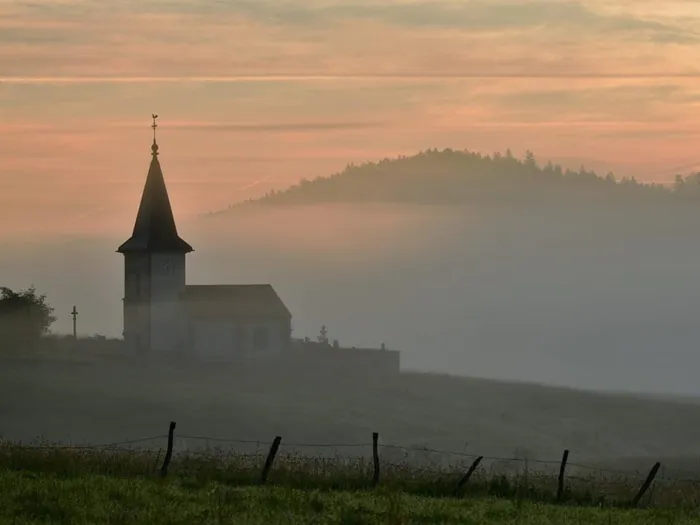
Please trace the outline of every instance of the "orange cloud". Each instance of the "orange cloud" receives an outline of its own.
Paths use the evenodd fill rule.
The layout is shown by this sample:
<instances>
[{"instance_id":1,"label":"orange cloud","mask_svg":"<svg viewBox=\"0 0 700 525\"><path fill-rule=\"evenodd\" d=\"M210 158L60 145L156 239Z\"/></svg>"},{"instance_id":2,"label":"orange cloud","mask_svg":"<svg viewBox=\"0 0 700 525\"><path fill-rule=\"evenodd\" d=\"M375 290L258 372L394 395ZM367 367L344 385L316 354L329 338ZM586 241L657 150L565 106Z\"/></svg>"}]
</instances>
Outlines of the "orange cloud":
<instances>
[{"instance_id":1,"label":"orange cloud","mask_svg":"<svg viewBox=\"0 0 700 525\"><path fill-rule=\"evenodd\" d=\"M270 189L342 169L347 162L362 162L433 147L467 148L488 152L510 148L517 152L533 149L541 159L570 159L576 168L583 158L589 167L655 179L666 168L692 162L700 132L699 41L700 13L694 3L670 0L664 4L634 0L443 1L315 0L297 4L239 0L166 3L126 1L104 5L79 0L45 1L32 5L6 0L0 13L0 133L0 206L3 225L25 219L24 227L81 228L84 222L128 230L148 162L151 112L161 113L161 157L173 200L185 216L211 210Z\"/></svg>"},{"instance_id":2,"label":"orange cloud","mask_svg":"<svg viewBox=\"0 0 700 525\"><path fill-rule=\"evenodd\" d=\"M44 11L18 8L9 26L14 30L0 54L6 66L5 77L90 76L130 77L135 80L152 77L277 76L405 76L494 75L577 76L698 74L695 58L700 36L676 23L665 23L555 0L522 2L489 0L458 4L444 2L343 4L338 2L304 6L280 5L263 2L231 2L228 8L213 10L211 3L182 4L179 11L154 4L125 3L123 10L101 9L78 3L52 7L49 19ZM638 59L642 54L648 59L641 65ZM25 21L24 34L18 21Z\"/></svg>"}]
</instances>

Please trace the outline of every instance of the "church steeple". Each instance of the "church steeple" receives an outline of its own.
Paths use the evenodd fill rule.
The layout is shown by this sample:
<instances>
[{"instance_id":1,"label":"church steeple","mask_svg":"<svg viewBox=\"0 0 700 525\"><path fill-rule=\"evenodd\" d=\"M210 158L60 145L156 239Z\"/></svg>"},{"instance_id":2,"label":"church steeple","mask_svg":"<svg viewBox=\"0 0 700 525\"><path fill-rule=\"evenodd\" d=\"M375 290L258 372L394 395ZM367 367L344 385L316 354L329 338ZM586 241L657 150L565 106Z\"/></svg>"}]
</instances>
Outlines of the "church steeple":
<instances>
[{"instance_id":1,"label":"church steeple","mask_svg":"<svg viewBox=\"0 0 700 525\"><path fill-rule=\"evenodd\" d=\"M157 115L153 114L153 127L154 132L153 143L151 147L152 157L133 231L132 236L117 249L118 253L150 252L169 252L188 253L194 250L189 244L179 237L162 171L158 158L158 146L155 135Z\"/></svg>"}]
</instances>

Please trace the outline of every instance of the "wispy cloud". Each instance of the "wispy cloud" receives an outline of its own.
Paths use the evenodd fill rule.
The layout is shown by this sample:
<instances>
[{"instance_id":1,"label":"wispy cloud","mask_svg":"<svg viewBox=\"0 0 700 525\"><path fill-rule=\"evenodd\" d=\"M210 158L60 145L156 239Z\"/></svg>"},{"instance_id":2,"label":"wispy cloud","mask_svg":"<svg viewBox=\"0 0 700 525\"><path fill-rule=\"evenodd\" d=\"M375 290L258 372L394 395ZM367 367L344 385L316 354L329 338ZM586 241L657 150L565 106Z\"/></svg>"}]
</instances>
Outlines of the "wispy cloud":
<instances>
[{"instance_id":1,"label":"wispy cloud","mask_svg":"<svg viewBox=\"0 0 700 525\"><path fill-rule=\"evenodd\" d=\"M122 0L116 10L110 5L109 10L119 15L126 13L145 15L185 15L198 18L209 17L243 16L270 25L284 26L325 27L341 22L371 20L400 26L451 28L485 31L531 28L569 29L574 26L586 32L606 32L639 33L642 38L652 37L667 42L696 42L700 35L679 21L697 13L691 6L691 1L682 2L669 0L663 9L654 10L644 9L645 2L604 2L573 0L473 0L460 2L427 0L406 2L399 0L321 0L289 1L267 0L236 0L158 1L140 2ZM39 2L17 5L24 14L74 19L83 18L98 11L94 2L76 1L72 2ZM651 12L654 18L642 16Z\"/></svg>"},{"instance_id":2,"label":"wispy cloud","mask_svg":"<svg viewBox=\"0 0 700 525\"><path fill-rule=\"evenodd\" d=\"M603 34L614 37L621 34L632 38L649 39L661 43L696 43L700 41L700 33L669 22L648 20L629 14L600 12L578 1L544 0L473 0L462 2L369 2L296 3L288 2L283 4L260 1L237 1L229 3L229 9L256 18L281 24L296 24L322 26L346 20L372 20L400 26L448 28L484 32L535 28L539 30L553 30L559 33L577 28L579 37L588 34Z\"/></svg>"},{"instance_id":3,"label":"wispy cloud","mask_svg":"<svg viewBox=\"0 0 700 525\"><path fill-rule=\"evenodd\" d=\"M149 156L151 112L162 114L159 139L166 176L173 184L172 195L185 209L200 211L224 206L238 197L232 188L250 186L249 192L261 190L256 181L280 185L342 169L346 163L410 153L425 147L466 147L483 151L532 149L542 158L599 158L603 164L626 167L678 165L673 158L692 158L700 131L700 40L700 14L695 0L369 0L32 0L0 0L0 177L0 206L18 213L39 202L36 214L92 213L90 206L99 193L103 209L113 210L137 198ZM65 195L66 202L51 204L57 194Z\"/></svg>"},{"instance_id":4,"label":"wispy cloud","mask_svg":"<svg viewBox=\"0 0 700 525\"><path fill-rule=\"evenodd\" d=\"M216 121L207 122L197 121L171 121L167 121L167 130L174 131L238 132L240 133L297 132L332 131L361 130L384 127L389 123L380 121L308 121L257 123L236 123ZM64 126L59 125L26 123L8 124L0 123L0 132L4 133L19 132L60 134L65 136L69 130ZM136 130L144 127L144 121L137 122L138 121L112 121L103 123L95 122L80 124L78 128L70 129L70 133L74 133L84 135L107 129L127 129Z\"/></svg>"},{"instance_id":5,"label":"wispy cloud","mask_svg":"<svg viewBox=\"0 0 700 525\"><path fill-rule=\"evenodd\" d=\"M178 130L190 131L241 132L245 133L292 132L342 131L353 130L361 130L375 128L386 127L386 122L368 121L364 122L354 121L329 121L327 122L320 122L256 123L249 124L241 123L203 122L178 122L174 123L173 129Z\"/></svg>"},{"instance_id":6,"label":"wispy cloud","mask_svg":"<svg viewBox=\"0 0 700 525\"><path fill-rule=\"evenodd\" d=\"M653 20L620 10L612 12L593 4L567 0L501 1L497 0L392 2L364 1L287 2L234 0L226 2L208 1L200 2L123 1L107 5L90 2L51 2L27 4L10 2L9 14L0 19L0 39L5 45L0 50L0 58L6 66L2 76L15 81L60 81L59 76L82 82L155 81L244 81L261 77L273 79L395 78L504 77L512 76L561 77L696 75L700 73L696 59L700 34L680 22L686 18Z\"/></svg>"},{"instance_id":7,"label":"wispy cloud","mask_svg":"<svg viewBox=\"0 0 700 525\"><path fill-rule=\"evenodd\" d=\"M442 81L472 79L634 79L642 80L655 79L700 79L700 72L639 73L591 72L578 72L574 71L522 73L514 72L492 73L479 71L471 73L429 73L425 74L405 73L326 75L249 75L227 76L60 76L0 76L0 84L143 84L176 83L242 83L311 82L326 82L352 80L384 82L425 81Z\"/></svg>"}]
</instances>

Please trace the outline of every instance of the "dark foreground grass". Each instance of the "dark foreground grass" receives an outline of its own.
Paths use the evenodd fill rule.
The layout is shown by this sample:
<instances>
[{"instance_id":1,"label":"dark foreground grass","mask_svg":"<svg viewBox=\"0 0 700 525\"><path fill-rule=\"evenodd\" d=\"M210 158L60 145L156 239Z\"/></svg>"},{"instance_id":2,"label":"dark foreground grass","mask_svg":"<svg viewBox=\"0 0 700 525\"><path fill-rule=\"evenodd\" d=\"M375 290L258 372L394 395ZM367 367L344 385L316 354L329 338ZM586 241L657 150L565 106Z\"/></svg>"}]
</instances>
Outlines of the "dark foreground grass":
<instances>
[{"instance_id":1,"label":"dark foreground grass","mask_svg":"<svg viewBox=\"0 0 700 525\"><path fill-rule=\"evenodd\" d=\"M299 524L425 524L500 525L507 524L606 525L685 524L698 523L695 512L669 509L633 510L558 506L520 500L506 500L493 498L455 499L423 497L385 489L370 491L339 491L307 490L284 487L233 487L216 482L194 483L175 477L171 479L143 478L126 479L93 474L66 477L52 474L5 471L0 474L0 518L2 522L20 525L46 523L74 525L126 524L230 524L263 525L280 523Z\"/></svg>"},{"instance_id":2,"label":"dark foreground grass","mask_svg":"<svg viewBox=\"0 0 700 525\"><path fill-rule=\"evenodd\" d=\"M455 498L456 483L466 466L450 471L415 470L406 465L383 465L380 487L371 487L371 465L361 460L280 457L276 461L267 486L259 486L263 457L228 454L224 452L176 457L165 480L156 475L163 457L153 452L66 449L47 447L20 447L10 444L0 445L0 523L130 524L159 523L313 523L361 524L366 523L561 524L675 524L698 523L699 487L680 484L657 484L643 504L656 508L637 510L622 508L639 486L626 480L569 480L565 504L553 505L557 479L547 476L526 475L515 477L491 476L484 472L469 482L461 498Z\"/></svg>"}]
</instances>

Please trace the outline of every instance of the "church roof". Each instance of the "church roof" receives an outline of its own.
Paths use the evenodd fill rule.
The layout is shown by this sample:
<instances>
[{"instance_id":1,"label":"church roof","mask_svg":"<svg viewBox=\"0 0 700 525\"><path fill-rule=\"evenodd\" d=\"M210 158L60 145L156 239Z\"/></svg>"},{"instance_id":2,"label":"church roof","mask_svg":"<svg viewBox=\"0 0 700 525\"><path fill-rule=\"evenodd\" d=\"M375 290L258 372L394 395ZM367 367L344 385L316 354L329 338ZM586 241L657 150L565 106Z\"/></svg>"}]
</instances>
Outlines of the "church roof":
<instances>
[{"instance_id":1,"label":"church roof","mask_svg":"<svg viewBox=\"0 0 700 525\"><path fill-rule=\"evenodd\" d=\"M158 158L158 146L154 138L152 149L152 157L132 235L129 239L120 246L117 251L121 253L136 252L181 252L188 253L194 250L189 244L179 237L162 171Z\"/></svg>"},{"instance_id":2,"label":"church roof","mask_svg":"<svg viewBox=\"0 0 700 525\"><path fill-rule=\"evenodd\" d=\"M279 317L290 318L291 314L287 307L270 284L242 284L240 285L187 285L180 296L187 304L188 309L194 313L205 316L240 316Z\"/></svg>"}]
</instances>

